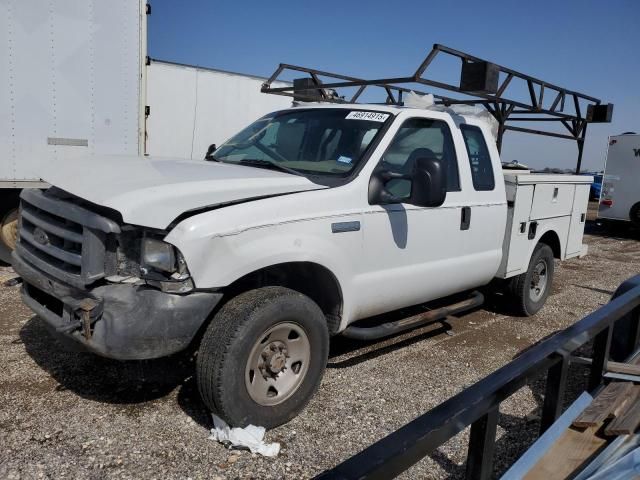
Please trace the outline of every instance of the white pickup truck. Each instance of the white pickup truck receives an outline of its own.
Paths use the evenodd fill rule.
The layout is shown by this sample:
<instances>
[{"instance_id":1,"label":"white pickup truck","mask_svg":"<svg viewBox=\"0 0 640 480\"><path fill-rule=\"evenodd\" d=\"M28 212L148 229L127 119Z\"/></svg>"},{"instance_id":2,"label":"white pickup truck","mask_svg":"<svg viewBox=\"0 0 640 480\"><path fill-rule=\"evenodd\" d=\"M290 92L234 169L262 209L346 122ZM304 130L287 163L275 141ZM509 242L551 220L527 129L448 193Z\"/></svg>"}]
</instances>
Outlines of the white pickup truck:
<instances>
[{"instance_id":1,"label":"white pickup truck","mask_svg":"<svg viewBox=\"0 0 640 480\"><path fill-rule=\"evenodd\" d=\"M585 254L582 239L591 178L583 176L543 175L503 171L493 136L484 123L475 118L428 109L356 104L314 104L287 109L264 116L215 150L209 161L132 157L72 160L43 175L52 188L22 192L20 238L13 256L14 267L24 280L23 299L61 339L97 354L116 359L147 359L173 354L199 341L196 373L204 403L233 425L259 424L270 428L292 419L316 392L327 361L330 336L341 334L364 339L384 336L480 304L481 294L425 315L371 327L353 323L386 312L478 289L496 278L505 279L520 314L533 315L544 305L552 286L555 261Z\"/></svg>"}]
</instances>

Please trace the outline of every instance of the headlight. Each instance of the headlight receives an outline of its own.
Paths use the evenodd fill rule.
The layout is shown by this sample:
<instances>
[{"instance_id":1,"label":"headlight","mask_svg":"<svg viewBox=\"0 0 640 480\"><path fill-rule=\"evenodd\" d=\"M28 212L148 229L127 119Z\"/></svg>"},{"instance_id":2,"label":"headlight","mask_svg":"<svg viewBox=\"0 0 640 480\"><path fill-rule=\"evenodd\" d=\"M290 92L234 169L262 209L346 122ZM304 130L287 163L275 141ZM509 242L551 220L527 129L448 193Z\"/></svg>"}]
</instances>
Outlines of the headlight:
<instances>
[{"instance_id":1,"label":"headlight","mask_svg":"<svg viewBox=\"0 0 640 480\"><path fill-rule=\"evenodd\" d=\"M130 228L119 235L117 239L118 243L116 254L116 268L114 274L105 278L112 283L125 283L150 286L160 289L165 292L178 294L191 292L195 287L185 260L178 248L169 243L162 241L162 232L147 232L140 229Z\"/></svg>"},{"instance_id":2,"label":"headlight","mask_svg":"<svg viewBox=\"0 0 640 480\"><path fill-rule=\"evenodd\" d=\"M151 238L145 237L142 241L141 257L142 255L141 268L146 270L150 267L156 270L169 273L173 273L177 271L175 247L172 245L163 241Z\"/></svg>"}]
</instances>

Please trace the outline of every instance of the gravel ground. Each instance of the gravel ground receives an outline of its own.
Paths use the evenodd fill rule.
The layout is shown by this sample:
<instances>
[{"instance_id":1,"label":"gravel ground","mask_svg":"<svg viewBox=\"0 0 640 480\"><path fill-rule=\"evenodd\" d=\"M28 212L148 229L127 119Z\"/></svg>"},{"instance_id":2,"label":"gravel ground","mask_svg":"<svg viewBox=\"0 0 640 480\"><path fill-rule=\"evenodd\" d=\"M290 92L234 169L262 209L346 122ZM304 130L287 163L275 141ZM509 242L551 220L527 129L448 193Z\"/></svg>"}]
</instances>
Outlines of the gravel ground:
<instances>
[{"instance_id":1,"label":"gravel ground","mask_svg":"<svg viewBox=\"0 0 640 480\"><path fill-rule=\"evenodd\" d=\"M366 343L336 339L321 389L301 415L288 424L267 433L267 440L282 442L282 453L275 459L267 459L244 452L231 452L207 438L212 422L198 396L189 359L182 357L146 362L115 362L82 353L62 352L44 328L43 322L20 303L18 286L0 288L0 478L307 478L335 465L513 359L526 348L606 303L618 284L640 271L640 243L631 235L614 236L593 226L584 238L590 249L589 256L557 264L555 287L545 308L534 319L513 318L502 312L498 303L445 323L432 325L382 342ZM496 473L500 473L525 449L536 429L543 385L541 381L522 389L502 406L498 430ZM464 474L467 430L401 476L414 479L460 478ZM0 267L0 282L15 276L9 267ZM584 373L577 369L573 382L581 386Z\"/></svg>"}]
</instances>

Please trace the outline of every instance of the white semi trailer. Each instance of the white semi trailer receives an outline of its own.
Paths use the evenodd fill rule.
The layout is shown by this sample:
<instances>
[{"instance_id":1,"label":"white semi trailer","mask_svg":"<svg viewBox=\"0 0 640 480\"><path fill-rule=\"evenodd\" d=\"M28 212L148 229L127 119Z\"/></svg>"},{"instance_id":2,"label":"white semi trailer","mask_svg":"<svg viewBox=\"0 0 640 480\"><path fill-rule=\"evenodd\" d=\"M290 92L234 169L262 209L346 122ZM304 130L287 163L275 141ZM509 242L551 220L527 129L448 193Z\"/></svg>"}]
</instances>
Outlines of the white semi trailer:
<instances>
[{"instance_id":1,"label":"white semi trailer","mask_svg":"<svg viewBox=\"0 0 640 480\"><path fill-rule=\"evenodd\" d=\"M42 165L88 155L160 155L188 158L203 158L210 144L220 144L241 128L268 112L290 106L290 99L259 93L263 78L147 59L147 3L142 0L113 0L108 2L95 0L0 0L0 260L8 261L8 252L16 242L19 194L22 189L47 187L40 175Z\"/></svg>"},{"instance_id":2,"label":"white semi trailer","mask_svg":"<svg viewBox=\"0 0 640 480\"><path fill-rule=\"evenodd\" d=\"M640 227L640 134L623 134L610 137L598 214L598 218L605 220L614 220L630 222Z\"/></svg>"}]
</instances>

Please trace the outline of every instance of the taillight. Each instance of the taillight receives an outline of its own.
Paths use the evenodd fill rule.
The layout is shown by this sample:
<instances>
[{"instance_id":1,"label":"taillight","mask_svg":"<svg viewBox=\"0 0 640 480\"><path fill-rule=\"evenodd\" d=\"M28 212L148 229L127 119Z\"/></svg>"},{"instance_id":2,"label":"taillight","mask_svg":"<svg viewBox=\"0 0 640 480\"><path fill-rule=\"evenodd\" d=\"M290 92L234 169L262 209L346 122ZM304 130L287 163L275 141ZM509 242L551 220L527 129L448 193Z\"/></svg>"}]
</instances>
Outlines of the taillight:
<instances>
[{"instance_id":1,"label":"taillight","mask_svg":"<svg viewBox=\"0 0 640 480\"><path fill-rule=\"evenodd\" d=\"M604 199L599 203L604 206L611 207L613 204L613 200L609 199Z\"/></svg>"}]
</instances>

